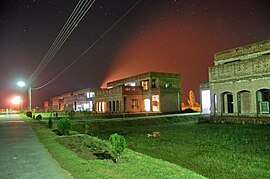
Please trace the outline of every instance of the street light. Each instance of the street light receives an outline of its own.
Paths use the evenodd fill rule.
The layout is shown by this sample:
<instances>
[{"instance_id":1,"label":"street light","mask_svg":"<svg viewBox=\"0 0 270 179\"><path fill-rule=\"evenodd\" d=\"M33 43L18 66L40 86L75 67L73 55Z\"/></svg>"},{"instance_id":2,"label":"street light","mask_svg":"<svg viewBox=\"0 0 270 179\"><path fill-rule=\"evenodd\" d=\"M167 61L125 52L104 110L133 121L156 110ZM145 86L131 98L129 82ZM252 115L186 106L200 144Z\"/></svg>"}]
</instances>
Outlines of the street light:
<instances>
[{"instance_id":1,"label":"street light","mask_svg":"<svg viewBox=\"0 0 270 179\"><path fill-rule=\"evenodd\" d=\"M17 84L19 87L25 87L26 85L27 84L23 81L18 81Z\"/></svg>"},{"instance_id":2,"label":"street light","mask_svg":"<svg viewBox=\"0 0 270 179\"><path fill-rule=\"evenodd\" d=\"M32 101L31 97L32 99L31 95L32 97L31 92L31 86L29 85L28 89L29 103L29 111L32 111L32 102L30 101ZM25 87L26 85L27 84L23 81L18 81L17 84L19 87Z\"/></svg>"}]
</instances>

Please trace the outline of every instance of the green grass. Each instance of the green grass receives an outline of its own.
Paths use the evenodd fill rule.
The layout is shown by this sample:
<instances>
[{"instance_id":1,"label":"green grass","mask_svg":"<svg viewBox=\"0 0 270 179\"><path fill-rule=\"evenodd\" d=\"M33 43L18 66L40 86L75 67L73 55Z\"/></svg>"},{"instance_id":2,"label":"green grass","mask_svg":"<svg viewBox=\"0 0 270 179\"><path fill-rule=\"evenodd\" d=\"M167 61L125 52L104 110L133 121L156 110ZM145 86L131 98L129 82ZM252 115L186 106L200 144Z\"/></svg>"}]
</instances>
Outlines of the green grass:
<instances>
[{"instance_id":1,"label":"green grass","mask_svg":"<svg viewBox=\"0 0 270 179\"><path fill-rule=\"evenodd\" d=\"M117 164L109 161L93 160L85 160L78 157L75 153L61 145L56 141L57 136L50 130L45 127L45 125L39 122L31 122L32 126L41 142L42 142L51 154L59 163L62 167L71 173L74 178L81 178L79 179L88 178L86 179L93 178L203 178L203 177L187 169L181 167L177 165L158 159L153 158L140 153L135 152L129 149L125 150L123 157L125 160L124 162Z\"/></svg>"},{"instance_id":2,"label":"green grass","mask_svg":"<svg viewBox=\"0 0 270 179\"><path fill-rule=\"evenodd\" d=\"M93 133L101 138L106 139L114 132L124 135L127 141L129 148L149 156L167 161L192 170L204 176L211 178L270 178L270 126L254 125L203 124L187 123L189 122L157 125L135 125L132 121L133 126L124 125L114 128L116 122L111 121L112 126L104 125L102 121ZM160 131L160 136L155 138L147 137L147 134L154 131ZM103 130L96 130L101 128Z\"/></svg>"}]
</instances>

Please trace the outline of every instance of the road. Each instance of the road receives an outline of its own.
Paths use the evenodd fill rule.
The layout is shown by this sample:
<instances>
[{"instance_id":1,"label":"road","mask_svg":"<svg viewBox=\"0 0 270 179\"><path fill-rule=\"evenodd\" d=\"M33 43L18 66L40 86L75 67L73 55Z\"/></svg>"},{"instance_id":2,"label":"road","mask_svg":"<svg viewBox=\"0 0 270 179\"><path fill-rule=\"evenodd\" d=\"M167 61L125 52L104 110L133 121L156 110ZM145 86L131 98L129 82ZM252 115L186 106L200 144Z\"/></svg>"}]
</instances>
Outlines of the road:
<instances>
[{"instance_id":1,"label":"road","mask_svg":"<svg viewBox=\"0 0 270 179\"><path fill-rule=\"evenodd\" d=\"M68 172L61 168L57 161L53 159L46 149L44 148L43 144L39 142L37 138L30 125L26 122L20 119L19 115L13 114L9 115L0 115L0 179L28 179L32 178L39 179L62 179L72 178Z\"/></svg>"}]
</instances>

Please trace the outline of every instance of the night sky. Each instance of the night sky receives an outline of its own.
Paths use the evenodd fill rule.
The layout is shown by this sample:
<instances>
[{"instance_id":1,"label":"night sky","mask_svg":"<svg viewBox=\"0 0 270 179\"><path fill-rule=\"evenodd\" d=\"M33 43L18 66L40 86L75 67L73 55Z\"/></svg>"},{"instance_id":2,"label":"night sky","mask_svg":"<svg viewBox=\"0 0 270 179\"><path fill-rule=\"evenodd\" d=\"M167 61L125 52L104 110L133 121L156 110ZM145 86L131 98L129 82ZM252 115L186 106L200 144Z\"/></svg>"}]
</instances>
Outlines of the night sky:
<instances>
[{"instance_id":1,"label":"night sky","mask_svg":"<svg viewBox=\"0 0 270 179\"><path fill-rule=\"evenodd\" d=\"M188 91L193 90L196 95L197 101L199 101L199 86L200 82L208 79L208 67L213 65L213 54L217 52L270 38L270 0L256 0L252 1L248 0L201 1L183 0L141 0L134 9L76 63L52 83L39 90L33 91L33 106L43 106L43 101L60 94L89 87L99 87L109 81L150 71L171 72L180 73L182 77L182 88L183 102L186 102ZM27 81L45 55L78 2L73 0L1 0L0 5L0 100L0 108L11 107L10 98L15 95L24 95L25 106L27 106L27 89L20 89L16 85L16 81L20 79ZM86 15L76 28L57 54L37 79L32 83L32 87L38 87L46 83L57 75L77 58L138 1L136 0L97 0Z\"/></svg>"}]
</instances>

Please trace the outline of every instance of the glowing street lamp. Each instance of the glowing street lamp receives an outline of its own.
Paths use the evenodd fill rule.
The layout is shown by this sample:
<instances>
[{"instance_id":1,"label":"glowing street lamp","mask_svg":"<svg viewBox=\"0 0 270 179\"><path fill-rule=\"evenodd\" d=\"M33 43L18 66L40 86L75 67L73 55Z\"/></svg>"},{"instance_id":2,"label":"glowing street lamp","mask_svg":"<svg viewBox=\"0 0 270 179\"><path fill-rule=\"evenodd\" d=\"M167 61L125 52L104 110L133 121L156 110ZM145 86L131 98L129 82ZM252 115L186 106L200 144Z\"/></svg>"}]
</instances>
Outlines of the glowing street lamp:
<instances>
[{"instance_id":1,"label":"glowing street lamp","mask_svg":"<svg viewBox=\"0 0 270 179\"><path fill-rule=\"evenodd\" d=\"M23 81L18 81L17 84L19 87L25 87L26 85L27 84Z\"/></svg>"},{"instance_id":2,"label":"glowing street lamp","mask_svg":"<svg viewBox=\"0 0 270 179\"><path fill-rule=\"evenodd\" d=\"M29 86L28 89L29 103L29 109L31 112L32 108L32 101L31 103L32 99L31 90L31 86ZM17 84L19 87L25 87L26 85L27 84L23 81L18 81Z\"/></svg>"}]
</instances>

